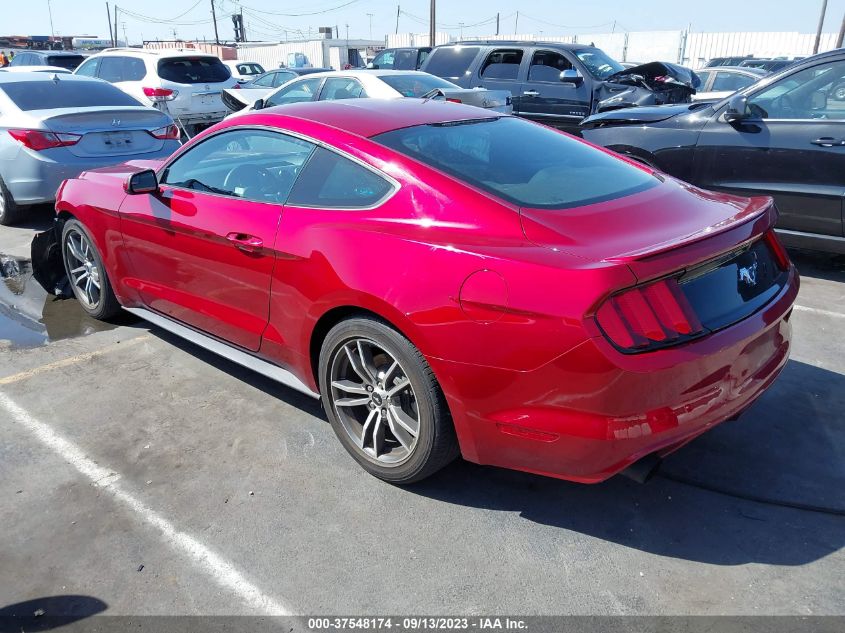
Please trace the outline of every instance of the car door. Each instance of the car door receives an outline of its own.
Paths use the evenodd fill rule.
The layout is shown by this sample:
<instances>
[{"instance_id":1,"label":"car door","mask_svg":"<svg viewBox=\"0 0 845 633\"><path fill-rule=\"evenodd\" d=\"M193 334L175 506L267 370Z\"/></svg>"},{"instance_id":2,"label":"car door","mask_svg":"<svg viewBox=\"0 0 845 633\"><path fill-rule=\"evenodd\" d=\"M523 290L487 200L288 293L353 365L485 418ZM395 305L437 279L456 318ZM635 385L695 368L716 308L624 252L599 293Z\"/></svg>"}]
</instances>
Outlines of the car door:
<instances>
[{"instance_id":1,"label":"car door","mask_svg":"<svg viewBox=\"0 0 845 633\"><path fill-rule=\"evenodd\" d=\"M291 82L282 88L269 95L265 100L264 108L275 106L316 100L323 78L308 78Z\"/></svg>"},{"instance_id":2,"label":"car door","mask_svg":"<svg viewBox=\"0 0 845 633\"><path fill-rule=\"evenodd\" d=\"M589 87L571 59L561 51L538 48L532 51L526 79L522 89L518 111L518 115L549 125L560 127L575 126L585 117L589 115L591 97ZM561 72L576 70L581 81L565 82L561 81Z\"/></svg>"},{"instance_id":3,"label":"car door","mask_svg":"<svg viewBox=\"0 0 845 633\"><path fill-rule=\"evenodd\" d=\"M243 348L257 352L268 318L270 285L276 255L273 246L284 203L295 180L298 170L314 150L314 144L270 130L230 129L208 138L179 155L160 172L160 187L156 194L128 195L120 208L121 228L132 271L128 283L136 287L144 303L152 310Z\"/></svg>"},{"instance_id":4,"label":"car door","mask_svg":"<svg viewBox=\"0 0 845 633\"><path fill-rule=\"evenodd\" d=\"M833 236L843 236L842 204L845 193L845 103L836 100L833 94L838 84L845 82L845 59L839 58L807 66L747 94L747 118L733 123L725 122L725 104L706 124L698 140L694 169L696 183L706 187L746 195L773 195L780 212L778 226L782 229Z\"/></svg>"},{"instance_id":5,"label":"car door","mask_svg":"<svg viewBox=\"0 0 845 633\"><path fill-rule=\"evenodd\" d=\"M524 74L523 63L526 57L524 49L518 48L503 48L489 49L477 72L471 87L480 86L489 90L505 90L511 92L513 105L515 113L519 111L524 81Z\"/></svg>"}]
</instances>

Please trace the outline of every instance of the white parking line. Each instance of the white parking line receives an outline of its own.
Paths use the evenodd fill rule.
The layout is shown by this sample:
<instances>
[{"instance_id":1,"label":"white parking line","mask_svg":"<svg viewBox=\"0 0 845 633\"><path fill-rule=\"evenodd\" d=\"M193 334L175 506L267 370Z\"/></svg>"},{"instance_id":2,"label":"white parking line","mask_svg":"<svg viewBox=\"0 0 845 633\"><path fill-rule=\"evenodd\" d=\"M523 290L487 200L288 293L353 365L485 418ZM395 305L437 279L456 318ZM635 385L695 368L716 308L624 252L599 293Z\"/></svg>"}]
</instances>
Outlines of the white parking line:
<instances>
[{"instance_id":1,"label":"white parking line","mask_svg":"<svg viewBox=\"0 0 845 633\"><path fill-rule=\"evenodd\" d=\"M158 530L166 543L175 550L191 560L220 586L236 595L252 610L269 615L292 615L288 609L264 593L247 579L233 564L191 536L175 528L170 522L120 487L117 482L120 476L108 468L99 465L85 455L80 448L54 431L50 426L36 419L4 394L0 392L0 406L8 412L16 422L96 485L111 492L115 498L139 516L143 522Z\"/></svg>"},{"instance_id":2,"label":"white parking line","mask_svg":"<svg viewBox=\"0 0 845 633\"><path fill-rule=\"evenodd\" d=\"M845 318L845 314L837 312L801 305L796 304L794 307L795 310L800 311L812 313L835 318Z\"/></svg>"}]
</instances>

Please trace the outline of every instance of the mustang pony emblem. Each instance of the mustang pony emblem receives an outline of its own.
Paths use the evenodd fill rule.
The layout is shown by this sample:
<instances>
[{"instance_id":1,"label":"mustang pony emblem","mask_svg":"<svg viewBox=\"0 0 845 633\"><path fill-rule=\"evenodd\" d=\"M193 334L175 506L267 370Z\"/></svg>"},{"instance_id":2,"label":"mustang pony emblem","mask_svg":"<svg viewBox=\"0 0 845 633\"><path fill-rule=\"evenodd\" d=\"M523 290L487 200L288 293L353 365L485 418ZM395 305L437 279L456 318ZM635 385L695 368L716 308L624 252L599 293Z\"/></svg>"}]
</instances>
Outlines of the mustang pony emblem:
<instances>
[{"instance_id":1,"label":"mustang pony emblem","mask_svg":"<svg viewBox=\"0 0 845 633\"><path fill-rule=\"evenodd\" d=\"M757 263L756 261L748 267L740 267L738 270L738 275L739 281L751 286L756 286L757 281L756 277L757 273Z\"/></svg>"}]
</instances>

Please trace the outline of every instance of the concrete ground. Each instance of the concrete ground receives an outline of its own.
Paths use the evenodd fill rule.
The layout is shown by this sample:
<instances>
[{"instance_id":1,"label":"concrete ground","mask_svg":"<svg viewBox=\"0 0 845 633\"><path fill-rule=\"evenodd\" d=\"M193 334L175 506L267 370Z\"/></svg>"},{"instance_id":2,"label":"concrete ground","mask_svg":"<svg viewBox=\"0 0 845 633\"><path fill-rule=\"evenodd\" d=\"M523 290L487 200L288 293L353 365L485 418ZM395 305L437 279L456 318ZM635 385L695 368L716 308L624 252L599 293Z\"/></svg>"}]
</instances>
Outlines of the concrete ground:
<instances>
[{"instance_id":1,"label":"concrete ground","mask_svg":"<svg viewBox=\"0 0 845 633\"><path fill-rule=\"evenodd\" d=\"M0 307L1 335L0 352L0 608L32 599L49 605L52 616L75 609L116 614L338 613L343 614L845 614L845 353L845 267L841 259L793 253L804 279L794 317L794 345L791 362L773 388L741 420L720 426L669 458L660 476L643 486L618 478L590 487L458 461L421 485L399 489L365 474L341 448L317 403L131 318L106 329L83 318L73 301L55 302L27 278L25 262L17 279L6 279ZM36 220L28 229L0 229L0 254L25 257Z\"/></svg>"}]
</instances>

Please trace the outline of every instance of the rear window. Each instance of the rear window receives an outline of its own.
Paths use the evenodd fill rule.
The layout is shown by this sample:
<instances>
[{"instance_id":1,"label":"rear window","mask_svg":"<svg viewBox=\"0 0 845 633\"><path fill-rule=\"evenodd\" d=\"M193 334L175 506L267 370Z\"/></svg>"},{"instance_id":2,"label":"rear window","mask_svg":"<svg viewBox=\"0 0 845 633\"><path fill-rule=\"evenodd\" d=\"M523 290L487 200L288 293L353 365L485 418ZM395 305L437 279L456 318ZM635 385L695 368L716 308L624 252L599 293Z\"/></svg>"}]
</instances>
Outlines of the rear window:
<instances>
[{"instance_id":1,"label":"rear window","mask_svg":"<svg viewBox=\"0 0 845 633\"><path fill-rule=\"evenodd\" d=\"M380 76L382 81L401 94L406 97L420 97L438 88L447 89L460 89L460 87L448 81L432 75L420 74L407 75L397 74Z\"/></svg>"},{"instance_id":2,"label":"rear window","mask_svg":"<svg viewBox=\"0 0 845 633\"><path fill-rule=\"evenodd\" d=\"M244 76L255 75L259 75L265 72L262 66L256 63L245 63L241 64L237 64L236 68L240 74Z\"/></svg>"},{"instance_id":3,"label":"rear window","mask_svg":"<svg viewBox=\"0 0 845 633\"><path fill-rule=\"evenodd\" d=\"M64 68L69 70L73 70L85 60L85 57L81 55L58 55L54 56L48 56L46 60L46 65Z\"/></svg>"},{"instance_id":4,"label":"rear window","mask_svg":"<svg viewBox=\"0 0 845 633\"><path fill-rule=\"evenodd\" d=\"M20 109L25 111L45 109L94 107L99 106L137 106L141 105L137 100L110 84L96 80L77 81L49 79L45 81L24 81L12 83L3 83L0 88Z\"/></svg>"},{"instance_id":5,"label":"rear window","mask_svg":"<svg viewBox=\"0 0 845 633\"><path fill-rule=\"evenodd\" d=\"M470 121L425 125L396 130L376 136L373 140L519 206L548 209L563 209L611 200L649 189L660 182L655 176L564 134L514 117L504 117Z\"/></svg>"},{"instance_id":6,"label":"rear window","mask_svg":"<svg viewBox=\"0 0 845 633\"><path fill-rule=\"evenodd\" d=\"M161 79L183 84L208 83L215 83L227 81L232 76L229 70L217 57L187 57L183 58L170 58L159 62L158 73Z\"/></svg>"},{"instance_id":7,"label":"rear window","mask_svg":"<svg viewBox=\"0 0 845 633\"><path fill-rule=\"evenodd\" d=\"M474 46L449 46L434 49L426 61L425 71L440 77L451 78L458 78L464 76L478 53L480 49Z\"/></svg>"}]
</instances>

